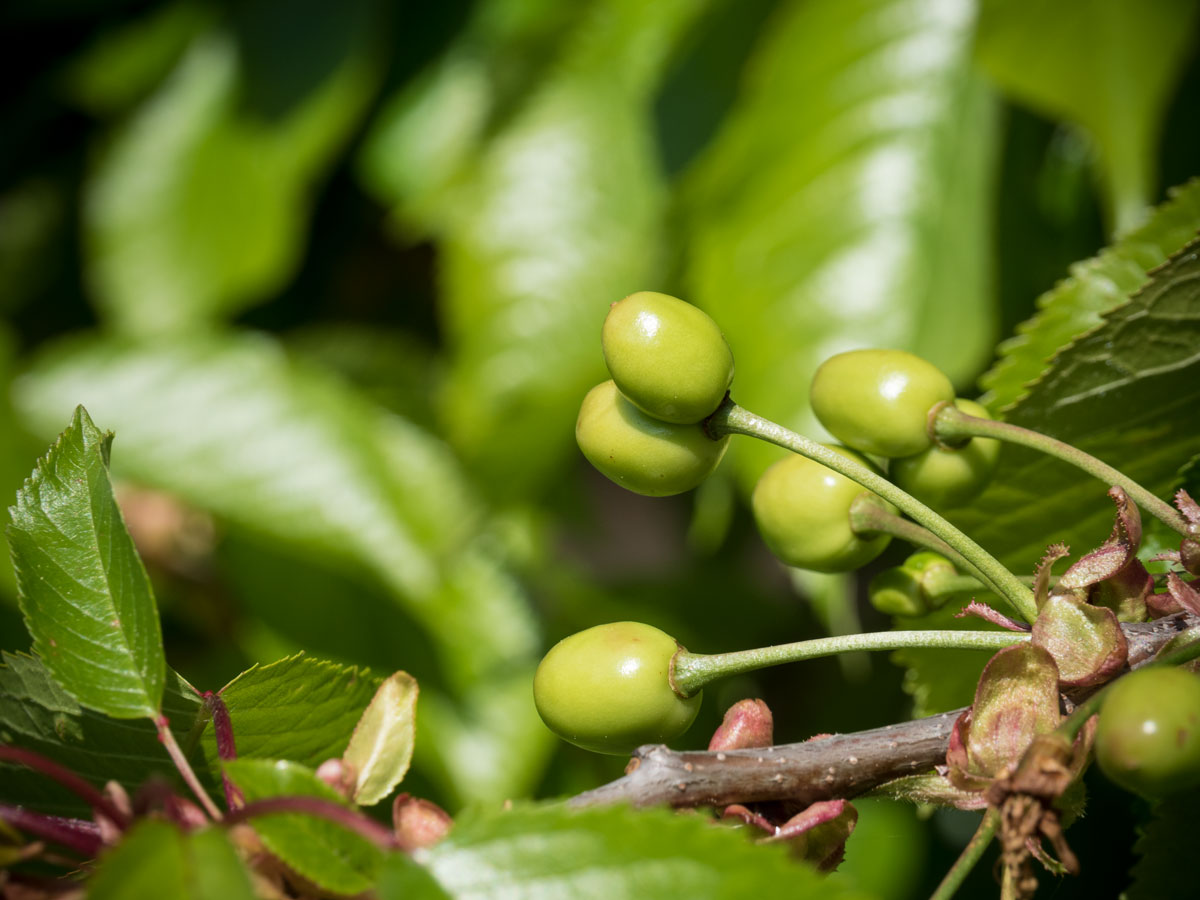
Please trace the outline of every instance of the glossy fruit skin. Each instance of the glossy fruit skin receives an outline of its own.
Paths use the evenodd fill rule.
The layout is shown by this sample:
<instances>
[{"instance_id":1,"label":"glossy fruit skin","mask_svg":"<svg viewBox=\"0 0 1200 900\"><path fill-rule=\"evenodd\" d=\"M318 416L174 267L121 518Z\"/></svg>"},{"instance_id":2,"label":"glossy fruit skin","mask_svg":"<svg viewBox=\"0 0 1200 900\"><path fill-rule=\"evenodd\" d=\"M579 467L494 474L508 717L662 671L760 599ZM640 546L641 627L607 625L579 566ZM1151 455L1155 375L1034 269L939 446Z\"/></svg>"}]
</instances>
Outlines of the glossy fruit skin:
<instances>
[{"instance_id":1,"label":"glossy fruit skin","mask_svg":"<svg viewBox=\"0 0 1200 900\"><path fill-rule=\"evenodd\" d=\"M617 622L589 628L563 639L548 652L539 665L534 680L534 700L543 722L563 740L599 753L627 754L642 744L667 742L683 733L692 723L700 707L702 692L685 699L676 694L669 681L671 659L680 648L675 639L655 627L635 622Z\"/></svg>"},{"instance_id":2,"label":"glossy fruit skin","mask_svg":"<svg viewBox=\"0 0 1200 900\"><path fill-rule=\"evenodd\" d=\"M970 439L961 447L949 448L933 444L915 455L891 460L888 469L889 478L900 488L935 509L950 509L964 505L979 495L990 482L997 466L1002 442L993 439L976 437ZM971 400L956 398L953 404L963 412L980 418L991 419L985 407Z\"/></svg>"},{"instance_id":3,"label":"glossy fruit skin","mask_svg":"<svg viewBox=\"0 0 1200 900\"><path fill-rule=\"evenodd\" d=\"M1200 784L1200 678L1182 669L1157 667L1135 671L1123 677L1111 687L1102 705L1095 738L1095 755L1100 768L1110 780L1128 790L1154 799Z\"/></svg>"},{"instance_id":4,"label":"glossy fruit skin","mask_svg":"<svg viewBox=\"0 0 1200 900\"><path fill-rule=\"evenodd\" d=\"M660 421L644 414L621 395L611 380L594 387L584 398L576 425L576 440L586 458L604 475L629 490L648 496L668 496L692 489L706 479L718 465L729 443L728 435L716 441L708 437L699 424L680 425Z\"/></svg>"},{"instance_id":5,"label":"glossy fruit skin","mask_svg":"<svg viewBox=\"0 0 1200 900\"><path fill-rule=\"evenodd\" d=\"M721 403L731 384L734 372L732 353L717 324L702 310L675 297L657 292L637 292L611 305L602 329L602 346L608 369L621 393L642 411L657 419L677 424L694 424L711 415Z\"/></svg>"},{"instance_id":6,"label":"glossy fruit skin","mask_svg":"<svg viewBox=\"0 0 1200 900\"><path fill-rule=\"evenodd\" d=\"M890 536L884 534L864 541L851 528L849 513L851 503L866 490L855 482L814 461L790 454L769 467L756 484L752 497L752 509L761 535L773 554L787 565L827 573L851 571L875 558L889 544ZM839 454L874 469L873 465L859 454L842 447L825 445Z\"/></svg>"},{"instance_id":7,"label":"glossy fruit skin","mask_svg":"<svg viewBox=\"0 0 1200 900\"><path fill-rule=\"evenodd\" d=\"M868 594L871 603L879 611L889 615L910 617L923 615L936 608L926 590L927 580L956 575L957 571L949 560L938 554L928 551L918 551L908 557L901 566L884 570L876 574L869 583Z\"/></svg>"},{"instance_id":8,"label":"glossy fruit skin","mask_svg":"<svg viewBox=\"0 0 1200 900\"><path fill-rule=\"evenodd\" d=\"M932 442L927 431L928 414L935 405L954 400L954 389L948 378L932 364L904 350L852 350L830 357L818 369L812 381L810 400L814 412L824 427L842 443L861 452L892 458L911 456L928 448Z\"/></svg>"}]
</instances>

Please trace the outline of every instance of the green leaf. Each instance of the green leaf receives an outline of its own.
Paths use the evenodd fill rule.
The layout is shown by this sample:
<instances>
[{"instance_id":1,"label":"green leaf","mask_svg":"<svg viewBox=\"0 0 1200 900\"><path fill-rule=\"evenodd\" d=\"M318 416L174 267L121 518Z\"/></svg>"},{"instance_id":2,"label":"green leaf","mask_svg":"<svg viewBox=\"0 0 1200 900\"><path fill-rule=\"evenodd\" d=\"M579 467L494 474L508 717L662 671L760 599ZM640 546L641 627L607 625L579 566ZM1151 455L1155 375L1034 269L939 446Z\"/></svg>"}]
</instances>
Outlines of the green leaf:
<instances>
[{"instance_id":1,"label":"green leaf","mask_svg":"<svg viewBox=\"0 0 1200 900\"><path fill-rule=\"evenodd\" d=\"M1198 7L1192 0L1147 0L1134 4L1111 0L1061 0L1052 4L1029 0L985 0L980 18L978 56L985 69L1007 92L1045 113L1066 118L1086 129L1095 140L1103 157L1109 206L1118 232L1139 223L1154 193L1156 146L1166 108L1194 41Z\"/></svg>"},{"instance_id":2,"label":"green leaf","mask_svg":"<svg viewBox=\"0 0 1200 900\"><path fill-rule=\"evenodd\" d=\"M311 192L335 152L364 111L377 83L379 67L373 48L378 25L371 0L333 6L309 3L301 16L281 2L256 4L235 20L237 35L213 29L198 37L162 85L115 136L88 183L85 222L88 273L103 312L118 329L138 334L181 333L257 302L282 286L301 260ZM295 15L293 26L281 32L275 22Z\"/></svg>"},{"instance_id":3,"label":"green leaf","mask_svg":"<svg viewBox=\"0 0 1200 900\"><path fill-rule=\"evenodd\" d=\"M995 413L1015 404L1024 394L1028 385L1042 374L1052 356L1075 337L1101 324L1103 313L1123 303L1148 280L1148 273L1194 238L1200 227L1200 178L1172 190L1168 201L1159 206L1145 224L1090 259L1071 266L1071 275L1037 298L1038 313L1018 327L1016 335L1000 344L997 362L979 380L987 392L981 400Z\"/></svg>"},{"instance_id":4,"label":"green leaf","mask_svg":"<svg viewBox=\"0 0 1200 900\"><path fill-rule=\"evenodd\" d=\"M995 110L985 86L972 72L970 54L974 25L971 3L928 4L914 0L800 0L780 5L751 61L738 103L711 145L689 173L684 211L689 232L687 298L707 309L724 330L738 363L732 391L737 402L803 433L818 428L808 409L806 384L819 363L833 353L859 347L886 346L912 350L938 364L957 382L975 373L990 342L991 300L988 246ZM749 442L729 453L744 485L750 485L779 451Z\"/></svg>"},{"instance_id":5,"label":"green leaf","mask_svg":"<svg viewBox=\"0 0 1200 900\"><path fill-rule=\"evenodd\" d=\"M57 682L81 704L116 718L155 717L159 711L166 672L158 615L150 583L115 502L107 469L112 434L101 434L81 405L72 421L18 493L16 505L10 509L9 537L20 594L20 605L33 640L33 647Z\"/></svg>"},{"instance_id":6,"label":"green leaf","mask_svg":"<svg viewBox=\"0 0 1200 900\"><path fill-rule=\"evenodd\" d=\"M405 672L397 672L383 681L356 726L342 760L351 766L355 777L354 802L362 806L373 805L388 796L406 775L411 761L415 740L415 712L418 694L418 682Z\"/></svg>"},{"instance_id":7,"label":"green leaf","mask_svg":"<svg viewBox=\"0 0 1200 900\"><path fill-rule=\"evenodd\" d=\"M1182 864L1194 851L1194 842L1191 838L1195 812L1200 793L1192 791L1174 795L1154 805L1151 819L1141 829L1134 850L1139 858L1130 871L1131 883L1123 896L1127 900L1188 900L1195 895L1195 877L1190 866Z\"/></svg>"},{"instance_id":8,"label":"green leaf","mask_svg":"<svg viewBox=\"0 0 1200 900\"><path fill-rule=\"evenodd\" d=\"M473 166L459 178L432 228L440 242L444 324L452 363L442 401L451 442L495 490L510 495L548 483L573 450L572 429L583 394L604 377L598 333L609 304L660 279L658 252L666 196L651 135L651 94L669 51L703 4L678 0L648 4L626 0L604 0L593 5L562 48L559 63L490 141Z\"/></svg>"},{"instance_id":9,"label":"green leaf","mask_svg":"<svg viewBox=\"0 0 1200 900\"><path fill-rule=\"evenodd\" d=\"M39 660L27 655L2 653L0 669L0 742L31 749L63 764L99 787L109 780L119 781L131 795L152 774L178 781L178 775L157 738L157 731L149 720L117 720L82 707L55 682ZM47 778L22 767L3 767L0 777L0 795L6 803L26 805L48 813L67 816L88 816L91 810L82 801ZM201 709L199 695L174 672L168 672L161 708L181 746L187 748L189 733ZM187 756L202 780L214 785L201 754L195 748Z\"/></svg>"},{"instance_id":10,"label":"green leaf","mask_svg":"<svg viewBox=\"0 0 1200 900\"><path fill-rule=\"evenodd\" d=\"M355 894L371 889L383 858L382 852L364 838L329 820L311 815L286 813L257 816L252 820L255 830L267 848L302 876L331 891L347 894ZM251 760L242 759L224 763L225 771L242 791L247 802L278 796L313 796L340 803L341 797L310 770L289 761Z\"/></svg>"},{"instance_id":11,"label":"green leaf","mask_svg":"<svg viewBox=\"0 0 1200 900\"><path fill-rule=\"evenodd\" d=\"M1154 272L1145 287L1127 303L1105 314L1102 324L1059 352L1044 375L1008 414L1008 421L1055 436L1109 463L1159 496L1167 495L1182 464L1200 451L1200 436L1194 417L1200 394L1200 254L1194 244ZM1024 448L1005 447L992 486L968 508L953 514L953 520L1014 571L1031 571L1049 542L1067 542L1080 554L1100 545L1111 528L1113 513L1105 485L1071 466Z\"/></svg>"},{"instance_id":12,"label":"green leaf","mask_svg":"<svg viewBox=\"0 0 1200 900\"><path fill-rule=\"evenodd\" d=\"M256 896L246 870L223 829L214 827L186 834L173 824L164 821L146 820L141 822L122 839L121 843L102 857L100 864L87 884L87 900L252 900Z\"/></svg>"},{"instance_id":13,"label":"green leaf","mask_svg":"<svg viewBox=\"0 0 1200 900\"><path fill-rule=\"evenodd\" d=\"M421 430L365 401L340 383L284 356L277 344L263 336L227 335L147 344L98 341L61 345L42 359L17 387L17 402L26 419L40 429L66 403L83 399L120 430L125 447L119 470L125 477L172 493L253 532L373 572L433 636L446 666L469 684L498 664L533 656L538 644L531 615L517 586L476 591L479 568L470 538L482 512L443 444Z\"/></svg>"},{"instance_id":14,"label":"green leaf","mask_svg":"<svg viewBox=\"0 0 1200 900\"><path fill-rule=\"evenodd\" d=\"M219 692L229 711L239 758L286 759L314 768L326 759L341 757L359 719L381 682L367 671L298 655L268 665L256 666L240 674ZM204 751L210 765L216 767L218 758L212 726L204 734Z\"/></svg>"},{"instance_id":15,"label":"green leaf","mask_svg":"<svg viewBox=\"0 0 1200 900\"><path fill-rule=\"evenodd\" d=\"M468 710L485 707L494 682L531 668L541 644L525 592L481 530L483 511L445 446L424 431L370 403L340 382L284 356L275 342L261 335L215 335L145 344L116 341L87 341L63 344L43 356L16 387L17 405L33 427L45 428L62 407L83 398L121 430L121 474L137 482L168 491L237 525L289 548L373 575L425 630L454 699ZM476 799L499 799L529 790L538 773L504 763L482 765L466 756L456 756L448 776L455 781L486 771L490 790ZM476 736L480 744L498 749L513 740L543 747L530 758L535 766L545 759L547 736L530 702L527 711L503 721L467 714L476 725L489 720L494 730Z\"/></svg>"},{"instance_id":16,"label":"green leaf","mask_svg":"<svg viewBox=\"0 0 1200 900\"><path fill-rule=\"evenodd\" d=\"M381 877L378 892L381 900L422 900L441 897L466 898L604 897L613 900L625 898L738 898L776 895L785 884L788 897L833 900L868 897L834 879L824 879L802 863L792 862L780 848L751 845L741 830L714 826L708 817L680 815L661 809L636 811L625 807L572 811L562 806L535 806L459 817L449 835L420 857L444 893L423 887L412 875L407 860L388 860Z\"/></svg>"}]
</instances>

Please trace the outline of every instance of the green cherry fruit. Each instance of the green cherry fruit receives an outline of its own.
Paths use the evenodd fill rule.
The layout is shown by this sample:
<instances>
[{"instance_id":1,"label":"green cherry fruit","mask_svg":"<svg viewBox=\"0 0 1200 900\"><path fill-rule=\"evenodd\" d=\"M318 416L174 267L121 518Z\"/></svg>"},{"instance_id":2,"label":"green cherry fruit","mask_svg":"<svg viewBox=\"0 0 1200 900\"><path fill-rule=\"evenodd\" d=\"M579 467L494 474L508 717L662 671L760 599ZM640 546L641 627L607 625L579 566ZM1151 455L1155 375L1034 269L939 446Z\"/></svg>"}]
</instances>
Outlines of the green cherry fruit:
<instances>
[{"instance_id":1,"label":"green cherry fruit","mask_svg":"<svg viewBox=\"0 0 1200 900\"><path fill-rule=\"evenodd\" d=\"M700 424L672 424L647 416L621 395L611 379L593 388L584 398L576 425L577 442L586 458L604 475L629 490L648 496L667 496L684 492L697 486L709 476L719 463L728 445L729 435L717 440L710 439Z\"/></svg>"},{"instance_id":2,"label":"green cherry fruit","mask_svg":"<svg viewBox=\"0 0 1200 900\"><path fill-rule=\"evenodd\" d=\"M694 424L711 415L724 399L733 378L734 364L732 353L716 323L704 312L683 300L661 293L638 291L611 305L602 329L602 346L608 369L621 393L642 411L660 420L677 424Z\"/></svg>"},{"instance_id":3,"label":"green cherry fruit","mask_svg":"<svg viewBox=\"0 0 1200 900\"><path fill-rule=\"evenodd\" d=\"M1153 799L1200 784L1200 678L1179 668L1158 667L1131 672L1113 684L1103 701L1095 737L1095 755L1100 768L1111 781L1130 791Z\"/></svg>"},{"instance_id":4,"label":"green cherry fruit","mask_svg":"<svg viewBox=\"0 0 1200 900\"><path fill-rule=\"evenodd\" d=\"M652 626L635 622L617 622L589 628L563 639L548 652L539 665L534 678L534 701L544 724L569 743L600 753L627 754L642 744L667 742L683 733L693 722L701 704L701 693L683 699L670 685L670 662L680 647L673 637Z\"/></svg>"},{"instance_id":5,"label":"green cherry fruit","mask_svg":"<svg viewBox=\"0 0 1200 900\"><path fill-rule=\"evenodd\" d=\"M888 470L889 477L900 488L935 509L949 509L961 506L976 498L990 482L996 468L1002 442L993 439L976 437L968 440L962 446L951 448L933 444L915 455L891 460ZM987 419L991 418L984 406L970 400L958 398L953 402L957 408L968 415Z\"/></svg>"},{"instance_id":6,"label":"green cherry fruit","mask_svg":"<svg viewBox=\"0 0 1200 900\"><path fill-rule=\"evenodd\" d=\"M948 378L932 364L906 351L873 349L849 351L830 357L818 368L811 385L810 400L814 413L829 432L846 445L862 452L892 458L911 456L928 448L932 442L927 431L929 411L936 405L954 400L954 389Z\"/></svg>"},{"instance_id":7,"label":"green cherry fruit","mask_svg":"<svg viewBox=\"0 0 1200 900\"><path fill-rule=\"evenodd\" d=\"M827 573L851 571L874 559L889 544L890 536L882 534L866 539L853 532L850 520L850 505L860 495L868 492L855 482L819 463L797 455L790 455L772 465L759 479L752 494L752 510L761 535L774 555L787 565ZM835 452L874 470L874 466L860 455L843 447L829 446Z\"/></svg>"}]
</instances>

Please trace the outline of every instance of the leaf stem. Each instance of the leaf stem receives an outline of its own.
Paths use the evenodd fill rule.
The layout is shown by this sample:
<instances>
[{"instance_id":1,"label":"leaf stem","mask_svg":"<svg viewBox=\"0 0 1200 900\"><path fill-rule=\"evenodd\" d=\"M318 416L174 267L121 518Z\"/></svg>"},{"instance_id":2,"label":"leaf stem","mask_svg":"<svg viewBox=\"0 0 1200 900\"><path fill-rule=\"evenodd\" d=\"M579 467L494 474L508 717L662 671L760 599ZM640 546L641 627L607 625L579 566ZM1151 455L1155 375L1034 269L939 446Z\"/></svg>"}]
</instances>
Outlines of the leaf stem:
<instances>
[{"instance_id":1,"label":"leaf stem","mask_svg":"<svg viewBox=\"0 0 1200 900\"><path fill-rule=\"evenodd\" d=\"M159 716L155 721L159 739L185 782L192 791L207 814L215 821L222 820L222 814L200 782L190 764L180 748L169 726L166 716Z\"/></svg>"},{"instance_id":2,"label":"leaf stem","mask_svg":"<svg viewBox=\"0 0 1200 900\"><path fill-rule=\"evenodd\" d=\"M984 814L978 828L960 855L931 896L929 900L949 900L957 891L978 862L994 837L999 819L998 811L994 808L990 808Z\"/></svg>"},{"instance_id":3,"label":"leaf stem","mask_svg":"<svg viewBox=\"0 0 1200 900\"><path fill-rule=\"evenodd\" d=\"M1019 614L1032 624L1038 613L1032 591L974 541L941 516L870 469L784 427L751 413L727 398L723 405L704 423L708 433L715 437L731 434L740 434L764 440L813 460L847 477L891 503L920 523L970 561L996 593L1008 601Z\"/></svg>"},{"instance_id":4,"label":"leaf stem","mask_svg":"<svg viewBox=\"0 0 1200 900\"><path fill-rule=\"evenodd\" d=\"M1032 430L1010 423L979 418L963 412L951 404L945 404L932 419L933 431L937 439L950 442L973 437L992 438L1039 451L1076 467L1092 475L1109 486L1119 485L1136 504L1175 531L1183 535L1188 536L1187 522L1175 509L1128 476L1093 456L1067 443Z\"/></svg>"},{"instance_id":5,"label":"leaf stem","mask_svg":"<svg viewBox=\"0 0 1200 900\"><path fill-rule=\"evenodd\" d=\"M364 815L325 798L310 796L278 796L252 801L231 812L224 821L230 825L264 815L297 814L312 816L333 822L352 831L386 851L395 850L397 845L394 833L385 826Z\"/></svg>"},{"instance_id":6,"label":"leaf stem","mask_svg":"<svg viewBox=\"0 0 1200 900\"><path fill-rule=\"evenodd\" d=\"M93 822L78 819L59 817L38 813L19 806L0 804L0 819L12 827L58 844L76 852L87 859L95 858L104 846L99 827Z\"/></svg>"},{"instance_id":7,"label":"leaf stem","mask_svg":"<svg viewBox=\"0 0 1200 900\"><path fill-rule=\"evenodd\" d=\"M681 649L671 660L671 683L677 693L686 698L693 695L714 680L775 665L806 660L848 652L918 648L996 650L1027 640L1029 635L1000 632L953 630L913 630L909 631L890 631L834 636L721 654L695 654Z\"/></svg>"},{"instance_id":8,"label":"leaf stem","mask_svg":"<svg viewBox=\"0 0 1200 900\"><path fill-rule=\"evenodd\" d=\"M79 775L56 762L32 750L0 744L0 760L18 763L45 775L78 796L94 810L102 814L123 830L130 824L130 817L115 806L112 801Z\"/></svg>"}]
</instances>

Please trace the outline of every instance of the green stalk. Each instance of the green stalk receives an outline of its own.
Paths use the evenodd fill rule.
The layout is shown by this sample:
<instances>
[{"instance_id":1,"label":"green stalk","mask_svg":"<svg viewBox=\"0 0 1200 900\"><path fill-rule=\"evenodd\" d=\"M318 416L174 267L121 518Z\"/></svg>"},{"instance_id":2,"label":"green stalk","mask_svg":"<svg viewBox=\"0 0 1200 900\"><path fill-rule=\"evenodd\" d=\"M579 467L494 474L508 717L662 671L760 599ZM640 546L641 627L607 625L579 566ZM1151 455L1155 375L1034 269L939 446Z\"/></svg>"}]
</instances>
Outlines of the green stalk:
<instances>
[{"instance_id":1,"label":"green stalk","mask_svg":"<svg viewBox=\"0 0 1200 900\"><path fill-rule=\"evenodd\" d=\"M978 828L956 861L931 896L929 900L950 900L976 865L991 842L998 825L999 815L997 810L990 808L984 814Z\"/></svg>"},{"instance_id":2,"label":"green stalk","mask_svg":"<svg viewBox=\"0 0 1200 900\"><path fill-rule=\"evenodd\" d=\"M1072 741L1090 717L1099 712L1107 693L1120 678L1111 681L1078 705L1056 730ZM1164 654L1150 662L1138 667L1138 669L1161 666L1177 666L1200 657L1200 635L1196 635L1196 639L1185 645ZM1178 635L1171 640L1179 640ZM1180 635L1189 634L1181 631Z\"/></svg>"},{"instance_id":3,"label":"green stalk","mask_svg":"<svg viewBox=\"0 0 1200 900\"><path fill-rule=\"evenodd\" d=\"M847 477L891 503L927 528L970 562L997 594L1005 599L1028 622L1032 623L1037 615L1037 607L1032 593L1022 582L975 542L941 516L867 467L832 451L820 444L741 408L729 398L705 423L710 436L719 437L728 434L739 434L757 438L784 448L817 462Z\"/></svg>"},{"instance_id":4,"label":"green stalk","mask_svg":"<svg viewBox=\"0 0 1200 900\"><path fill-rule=\"evenodd\" d=\"M883 533L907 542L914 546L940 554L950 560L957 568L971 573L981 581L987 581L986 575L975 567L973 563L940 538L923 526L897 515L874 500L867 493L855 499L850 508L851 531L866 539L874 533Z\"/></svg>"},{"instance_id":5,"label":"green stalk","mask_svg":"<svg viewBox=\"0 0 1200 900\"><path fill-rule=\"evenodd\" d=\"M676 693L684 697L690 697L715 680L780 664L806 660L848 652L919 648L997 650L1029 639L1028 635L1008 632L915 630L911 631L891 631L835 636L722 654L694 654L682 649L672 658L670 681Z\"/></svg>"},{"instance_id":6,"label":"green stalk","mask_svg":"<svg viewBox=\"0 0 1200 900\"><path fill-rule=\"evenodd\" d=\"M1121 487L1133 502L1175 531L1185 536L1189 535L1187 522L1173 507L1118 470L1072 445L1032 430L1009 423L974 417L959 410L952 404L946 404L933 417L933 431L938 440L949 442L959 441L973 437L985 437L1003 441L1036 450L1077 467L1107 484Z\"/></svg>"}]
</instances>

